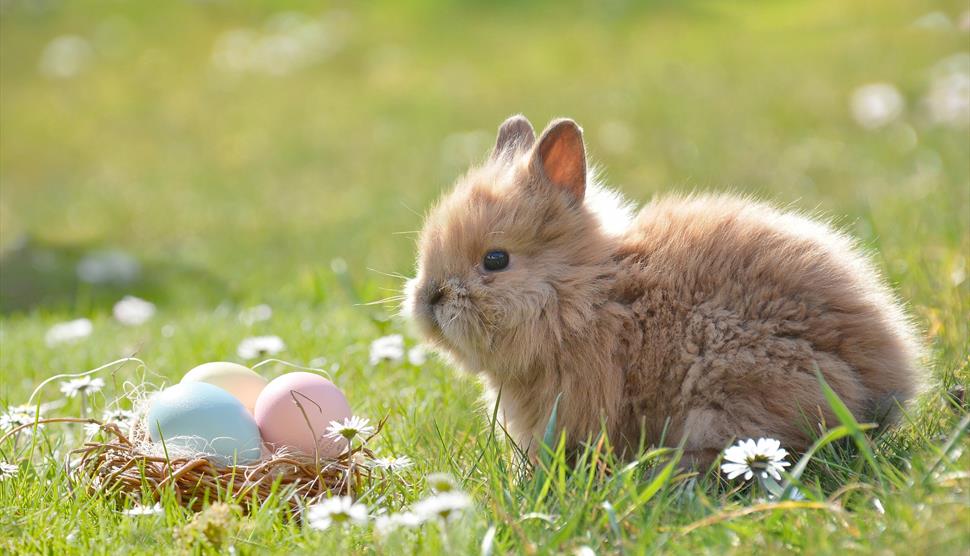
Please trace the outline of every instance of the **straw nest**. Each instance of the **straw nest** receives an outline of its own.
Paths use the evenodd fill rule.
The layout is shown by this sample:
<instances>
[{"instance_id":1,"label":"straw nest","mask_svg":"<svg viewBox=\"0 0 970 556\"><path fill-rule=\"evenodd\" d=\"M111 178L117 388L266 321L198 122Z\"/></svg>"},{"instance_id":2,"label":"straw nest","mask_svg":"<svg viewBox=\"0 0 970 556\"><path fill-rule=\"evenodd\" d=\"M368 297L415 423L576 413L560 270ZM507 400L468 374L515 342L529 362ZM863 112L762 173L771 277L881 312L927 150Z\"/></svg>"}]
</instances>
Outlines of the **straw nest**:
<instances>
[{"instance_id":1,"label":"straw nest","mask_svg":"<svg viewBox=\"0 0 970 556\"><path fill-rule=\"evenodd\" d=\"M296 511L300 506L331 496L347 495L354 496L377 478L371 464L374 455L363 442L333 459L304 457L283 452L270 453L254 464L221 466L206 458L204 454L159 454L159 445L150 443L141 427L134 427L126 434L116 423L104 423L95 419L65 418L38 419L36 425L56 423L79 423L97 425L103 433L104 441L88 441L82 447L72 451L68 466L75 488L85 489L94 494L121 496L141 500L145 498L159 500L163 492L170 488L182 506L197 510L206 502L230 496L237 501L254 500L257 504L275 494L281 497ZM10 431L0 442L10 435L36 424L32 423ZM368 440L379 434L384 424L381 420L376 431Z\"/></svg>"}]
</instances>

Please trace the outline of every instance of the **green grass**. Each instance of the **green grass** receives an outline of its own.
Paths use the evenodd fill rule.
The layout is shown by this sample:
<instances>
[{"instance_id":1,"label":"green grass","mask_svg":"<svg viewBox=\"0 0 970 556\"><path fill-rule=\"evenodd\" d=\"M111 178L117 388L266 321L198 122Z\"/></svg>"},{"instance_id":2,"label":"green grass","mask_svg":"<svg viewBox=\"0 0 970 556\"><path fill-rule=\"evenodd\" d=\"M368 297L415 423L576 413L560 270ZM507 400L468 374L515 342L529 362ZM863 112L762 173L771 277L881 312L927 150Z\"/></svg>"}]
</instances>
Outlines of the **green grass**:
<instances>
[{"instance_id":1,"label":"green grass","mask_svg":"<svg viewBox=\"0 0 970 556\"><path fill-rule=\"evenodd\" d=\"M203 525L167 498L165 516L127 518L113 500L72 489L62 463L83 435L75 425L49 425L34 446L0 444L2 459L21 462L18 476L0 483L0 553L145 553L222 550L231 543L239 553L474 553L494 526L492 553L568 553L583 545L602 553L869 553L964 554L970 545L965 403L946 394L970 383L970 136L967 128L934 125L921 104L938 61L969 50L966 31L917 28L910 23L935 8L957 20L967 3L806 1L754 2L502 2L488 8L465 2L337 2L327 10L307 1L287 8L327 19L341 43L325 57L286 75L228 74L212 67L213 46L228 29L261 29L281 8L273 2L11 2L0 7L0 405L23 403L37 384L58 372L80 372L133 353L148 364L103 375L109 383L95 405L123 394L124 381L171 381L202 361L236 359L236 345L247 336L275 333L286 341L285 360L304 365L320 357L359 414L388 421L374 448L385 454L408 455L417 462L402 478L366 493L365 504L396 511L425 496L428 473L449 471L474 498L476 507L444 532L432 525L379 540L370 528L315 532L288 518L274 502L248 514L209 515L210 527L227 535L222 549L192 542ZM606 443L569 464L555 448L529 473L490 419L476 383L442 363L368 365L368 343L386 333L409 331L392 306L360 305L392 294L401 284L386 274L410 274L419 215L469 163L485 155L502 118L521 111L538 124L568 114L584 125L592 157L628 196L642 202L664 191L731 189L821 213L863 240L925 334L933 383L897 429L870 439L853 422L842 423L845 439L820 447L800 477L804 501L766 507L762 492L710 475L684 476L665 466L667 453L646 450L637 466L613 462ZM895 83L907 102L898 121L876 131L854 123L847 105L855 87L877 81ZM141 278L127 285L91 286L77 280L74 267L84 255L98 249L122 249L141 262ZM36 70L46 44L65 33L87 38L95 52L90 64L73 79L49 79ZM127 293L155 301L159 313L142 327L123 327L111 318L111 305ZM91 317L95 333L78 343L47 347L43 335L52 324L77 317ZM260 303L272 305L273 318L249 326L238 320L239 310ZM72 399L50 414L78 415L81 406ZM40 393L45 403L61 398L55 383ZM347 273L334 273L331 260L346 260Z\"/></svg>"}]
</instances>

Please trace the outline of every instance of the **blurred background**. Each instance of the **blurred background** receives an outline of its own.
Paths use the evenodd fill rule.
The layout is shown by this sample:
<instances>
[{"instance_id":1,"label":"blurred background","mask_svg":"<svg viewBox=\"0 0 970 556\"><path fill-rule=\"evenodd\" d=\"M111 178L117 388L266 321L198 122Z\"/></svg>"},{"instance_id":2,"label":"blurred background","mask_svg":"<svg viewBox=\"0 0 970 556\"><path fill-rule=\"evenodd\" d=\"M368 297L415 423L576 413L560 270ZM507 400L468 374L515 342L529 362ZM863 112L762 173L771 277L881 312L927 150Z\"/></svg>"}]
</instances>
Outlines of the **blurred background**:
<instances>
[{"instance_id":1,"label":"blurred background","mask_svg":"<svg viewBox=\"0 0 970 556\"><path fill-rule=\"evenodd\" d=\"M521 111L540 129L553 116L572 116L584 126L590 154L610 182L641 203L664 191L735 190L831 217L865 242L927 330L946 328L949 352L966 336L970 243L970 6L966 1L592 1L480 2L418 0L368 2L1 0L0 15L0 304L10 356L11 330L74 317L107 314L123 294L147 298L168 316L265 302L277 310L346 306L391 295L398 282L382 273L411 273L420 214L467 166L485 157L503 118ZM370 317L383 324L394 309L377 307Z\"/></svg>"}]
</instances>

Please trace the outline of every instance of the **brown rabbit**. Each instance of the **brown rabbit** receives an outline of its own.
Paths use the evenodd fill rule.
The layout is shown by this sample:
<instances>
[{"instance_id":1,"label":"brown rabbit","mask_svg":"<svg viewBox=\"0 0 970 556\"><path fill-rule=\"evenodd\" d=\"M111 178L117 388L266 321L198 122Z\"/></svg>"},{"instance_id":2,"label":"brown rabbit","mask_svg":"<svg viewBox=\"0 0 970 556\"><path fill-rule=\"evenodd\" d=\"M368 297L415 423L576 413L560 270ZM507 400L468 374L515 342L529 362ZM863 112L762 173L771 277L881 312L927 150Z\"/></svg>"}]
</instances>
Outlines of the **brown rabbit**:
<instances>
[{"instance_id":1,"label":"brown rabbit","mask_svg":"<svg viewBox=\"0 0 970 556\"><path fill-rule=\"evenodd\" d=\"M835 423L814 371L818 370L859 420L888 422L896 406L915 395L919 347L906 316L871 264L851 239L823 223L744 198L727 195L668 196L650 202L635 216L620 197L597 184L587 165L581 128L570 119L553 120L537 142L529 120L515 115L501 126L493 153L484 164L469 171L430 212L420 237L417 276L408 282L406 308L428 341L466 370L482 377L512 436L533 455L558 394L562 393L557 422L571 448L605 430L618 449L630 455L642 443L684 443L687 460L705 466L735 439L768 435L792 450L806 449L822 423Z\"/></svg>"}]
</instances>

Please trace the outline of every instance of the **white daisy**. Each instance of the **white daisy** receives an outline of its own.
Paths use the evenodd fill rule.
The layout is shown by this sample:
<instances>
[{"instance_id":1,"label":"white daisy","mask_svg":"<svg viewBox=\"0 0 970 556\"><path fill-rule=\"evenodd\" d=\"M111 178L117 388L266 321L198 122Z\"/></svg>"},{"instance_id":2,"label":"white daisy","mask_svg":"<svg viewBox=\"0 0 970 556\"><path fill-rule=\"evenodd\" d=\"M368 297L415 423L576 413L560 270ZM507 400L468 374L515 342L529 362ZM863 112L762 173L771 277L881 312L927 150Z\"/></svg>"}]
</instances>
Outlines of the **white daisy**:
<instances>
[{"instance_id":1,"label":"white daisy","mask_svg":"<svg viewBox=\"0 0 970 556\"><path fill-rule=\"evenodd\" d=\"M242 310L239 314L239 321L246 325L250 326L257 322L260 322L268 320L272 317L273 312L271 307L266 304L262 304Z\"/></svg>"},{"instance_id":2,"label":"white daisy","mask_svg":"<svg viewBox=\"0 0 970 556\"><path fill-rule=\"evenodd\" d=\"M65 79L72 78L83 72L93 61L95 52L88 40L76 35L62 35L52 40L44 49L38 64L38 69L45 77L53 79Z\"/></svg>"},{"instance_id":3,"label":"white daisy","mask_svg":"<svg viewBox=\"0 0 970 556\"><path fill-rule=\"evenodd\" d=\"M114 423L120 425L124 425L128 424L135 419L134 411L122 409L110 409L103 412L102 421L105 423Z\"/></svg>"},{"instance_id":4,"label":"white daisy","mask_svg":"<svg viewBox=\"0 0 970 556\"><path fill-rule=\"evenodd\" d=\"M83 429L85 433L85 438L89 439L93 438L101 429L101 425L94 423L87 423L83 425Z\"/></svg>"},{"instance_id":5,"label":"white daisy","mask_svg":"<svg viewBox=\"0 0 970 556\"><path fill-rule=\"evenodd\" d=\"M967 127L970 123L970 54L962 53L951 56L940 61L931 69L932 77L924 102L934 123L947 125L955 127Z\"/></svg>"},{"instance_id":6,"label":"white daisy","mask_svg":"<svg viewBox=\"0 0 970 556\"><path fill-rule=\"evenodd\" d=\"M86 395L95 393L101 390L106 382L101 378L92 378L89 376L83 376L83 377L60 383L60 391L69 398L73 398L80 394Z\"/></svg>"},{"instance_id":7,"label":"white daisy","mask_svg":"<svg viewBox=\"0 0 970 556\"><path fill-rule=\"evenodd\" d=\"M273 335L245 338L239 345L237 349L237 354L244 359L254 359L258 357L263 357L276 354L286 349L285 342L278 336Z\"/></svg>"},{"instance_id":8,"label":"white daisy","mask_svg":"<svg viewBox=\"0 0 970 556\"><path fill-rule=\"evenodd\" d=\"M376 339L371 343L370 350L370 364L375 365L383 361L400 362L404 357L405 353L403 336L399 334L393 334Z\"/></svg>"},{"instance_id":9,"label":"white daisy","mask_svg":"<svg viewBox=\"0 0 970 556\"><path fill-rule=\"evenodd\" d=\"M456 518L466 509L472 505L471 498L465 493L458 491L452 491L433 495L426 498L414 504L413 511L418 515L426 519L438 518L444 521L449 521Z\"/></svg>"},{"instance_id":10,"label":"white daisy","mask_svg":"<svg viewBox=\"0 0 970 556\"><path fill-rule=\"evenodd\" d=\"M123 515L136 517L140 516L159 515L164 514L164 510L160 503L155 503L154 505L148 506L149 505L135 504L132 508L122 511Z\"/></svg>"},{"instance_id":11,"label":"white daisy","mask_svg":"<svg viewBox=\"0 0 970 556\"><path fill-rule=\"evenodd\" d=\"M883 505L879 499L877 498L873 498L872 503L877 512L881 514L885 514L885 510Z\"/></svg>"},{"instance_id":12,"label":"white daisy","mask_svg":"<svg viewBox=\"0 0 970 556\"><path fill-rule=\"evenodd\" d=\"M16 465L1 461L0 462L0 482L13 477L18 473L19 467Z\"/></svg>"},{"instance_id":13,"label":"white daisy","mask_svg":"<svg viewBox=\"0 0 970 556\"><path fill-rule=\"evenodd\" d=\"M457 490L457 484L454 478L449 473L439 473L441 472L429 474L426 480L429 487L434 493L443 493Z\"/></svg>"},{"instance_id":14,"label":"white daisy","mask_svg":"<svg viewBox=\"0 0 970 556\"><path fill-rule=\"evenodd\" d=\"M408 468L413 464L412 460L407 456L402 456L400 457L390 457L384 458L380 457L372 458L371 463L374 468L383 469L394 472Z\"/></svg>"},{"instance_id":15,"label":"white daisy","mask_svg":"<svg viewBox=\"0 0 970 556\"><path fill-rule=\"evenodd\" d=\"M54 325L49 328L45 335L45 342L49 348L64 343L74 342L90 336L93 330L93 324L88 318L81 318L70 321L59 323Z\"/></svg>"},{"instance_id":16,"label":"white daisy","mask_svg":"<svg viewBox=\"0 0 970 556\"><path fill-rule=\"evenodd\" d=\"M767 478L770 474L776 481L781 479L780 472L791 463L786 461L787 451L781 448L778 440L767 438L760 438L756 441L752 439L741 441L722 452L724 459L727 463L722 464L721 469L729 480L744 474L744 480L750 480L755 474L759 474L761 478Z\"/></svg>"},{"instance_id":17,"label":"white daisy","mask_svg":"<svg viewBox=\"0 0 970 556\"><path fill-rule=\"evenodd\" d=\"M343 439L350 440L357 436L366 437L374 433L375 427L369 424L369 419L355 416L346 419L342 422L336 421L331 421L327 431L326 437L335 440Z\"/></svg>"},{"instance_id":18,"label":"white daisy","mask_svg":"<svg viewBox=\"0 0 970 556\"><path fill-rule=\"evenodd\" d=\"M408 360L411 365L418 366L425 364L427 360L428 354L427 350L423 345L418 345L408 350L407 355Z\"/></svg>"},{"instance_id":19,"label":"white daisy","mask_svg":"<svg viewBox=\"0 0 970 556\"><path fill-rule=\"evenodd\" d=\"M24 405L8 407L6 411L0 415L0 431L6 432L23 425L33 424L36 420L36 412L34 407ZM31 429L25 429L27 433ZM40 428L42 425L38 425Z\"/></svg>"},{"instance_id":20,"label":"white daisy","mask_svg":"<svg viewBox=\"0 0 970 556\"><path fill-rule=\"evenodd\" d=\"M873 83L859 87L852 93L850 101L850 108L853 117L860 126L869 129L874 129L882 127L897 119L902 113L905 107L904 97L894 85L887 83Z\"/></svg>"},{"instance_id":21,"label":"white daisy","mask_svg":"<svg viewBox=\"0 0 970 556\"><path fill-rule=\"evenodd\" d=\"M375 529L378 534L382 536L386 536L395 530L401 527L412 528L421 525L425 520L422 516L410 511L379 516L375 520Z\"/></svg>"},{"instance_id":22,"label":"white daisy","mask_svg":"<svg viewBox=\"0 0 970 556\"><path fill-rule=\"evenodd\" d=\"M307 507L307 520L310 527L320 530L326 529L333 525L364 525L368 519L368 511L366 506L360 503L354 502L350 496L339 496L327 499L322 502Z\"/></svg>"},{"instance_id":23,"label":"white daisy","mask_svg":"<svg viewBox=\"0 0 970 556\"><path fill-rule=\"evenodd\" d=\"M137 297L128 295L124 297L114 305L112 311L114 318L124 325L131 326L137 326L143 324L152 318L156 311L156 307L153 303Z\"/></svg>"},{"instance_id":24,"label":"white daisy","mask_svg":"<svg viewBox=\"0 0 970 556\"><path fill-rule=\"evenodd\" d=\"M141 265L136 259L124 251L116 250L102 250L88 253L76 265L76 274L81 281L93 284L110 284L121 285L131 283L138 279L141 273Z\"/></svg>"}]
</instances>

